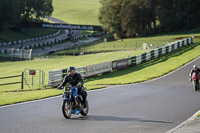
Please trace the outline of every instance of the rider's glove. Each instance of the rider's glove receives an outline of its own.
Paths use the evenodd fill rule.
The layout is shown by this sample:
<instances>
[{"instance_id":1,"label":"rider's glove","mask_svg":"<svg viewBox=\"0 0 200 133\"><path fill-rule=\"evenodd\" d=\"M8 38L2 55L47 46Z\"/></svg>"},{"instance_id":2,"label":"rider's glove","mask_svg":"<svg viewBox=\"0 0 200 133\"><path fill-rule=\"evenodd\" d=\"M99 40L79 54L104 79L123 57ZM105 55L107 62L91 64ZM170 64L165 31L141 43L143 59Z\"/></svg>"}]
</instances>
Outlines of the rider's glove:
<instances>
[{"instance_id":1,"label":"rider's glove","mask_svg":"<svg viewBox=\"0 0 200 133\"><path fill-rule=\"evenodd\" d=\"M83 85L79 82L76 86L77 88L81 88L82 86Z\"/></svg>"}]
</instances>

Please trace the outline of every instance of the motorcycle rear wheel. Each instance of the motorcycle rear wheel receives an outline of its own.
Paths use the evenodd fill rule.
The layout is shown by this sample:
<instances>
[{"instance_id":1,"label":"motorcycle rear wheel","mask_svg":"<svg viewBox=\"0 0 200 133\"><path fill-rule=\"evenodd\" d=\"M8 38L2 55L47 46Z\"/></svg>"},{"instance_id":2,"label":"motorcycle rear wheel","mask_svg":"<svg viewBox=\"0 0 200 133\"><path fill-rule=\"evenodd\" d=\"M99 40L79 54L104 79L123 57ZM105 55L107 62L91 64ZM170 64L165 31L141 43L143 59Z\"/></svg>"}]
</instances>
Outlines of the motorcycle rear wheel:
<instances>
[{"instance_id":1,"label":"motorcycle rear wheel","mask_svg":"<svg viewBox=\"0 0 200 133\"><path fill-rule=\"evenodd\" d=\"M198 91L199 89L199 81L197 79L195 82L195 91Z\"/></svg>"},{"instance_id":2,"label":"motorcycle rear wheel","mask_svg":"<svg viewBox=\"0 0 200 133\"><path fill-rule=\"evenodd\" d=\"M64 101L66 100L63 101L62 110L63 114L65 118L69 119L71 117L72 111L72 106L70 101Z\"/></svg>"}]
</instances>

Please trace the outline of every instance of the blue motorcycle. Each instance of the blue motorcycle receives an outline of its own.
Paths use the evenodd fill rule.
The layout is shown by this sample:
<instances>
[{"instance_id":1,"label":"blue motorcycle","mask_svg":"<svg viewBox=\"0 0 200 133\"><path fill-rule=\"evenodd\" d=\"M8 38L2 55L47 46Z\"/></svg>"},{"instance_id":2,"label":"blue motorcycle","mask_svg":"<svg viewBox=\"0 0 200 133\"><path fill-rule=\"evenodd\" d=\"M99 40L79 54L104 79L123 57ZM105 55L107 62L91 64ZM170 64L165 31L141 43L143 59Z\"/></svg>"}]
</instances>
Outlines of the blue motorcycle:
<instances>
[{"instance_id":1,"label":"blue motorcycle","mask_svg":"<svg viewBox=\"0 0 200 133\"><path fill-rule=\"evenodd\" d=\"M83 103L83 99L81 95L78 93L78 89L75 87L67 87L69 88L64 88L63 91L63 99L64 99L63 101L62 110L64 117L68 119L70 118L72 114L78 115L80 114L84 116L86 116L87 115L89 110L88 102L86 99L86 107L84 107ZM84 88L85 90L85 87Z\"/></svg>"}]
</instances>

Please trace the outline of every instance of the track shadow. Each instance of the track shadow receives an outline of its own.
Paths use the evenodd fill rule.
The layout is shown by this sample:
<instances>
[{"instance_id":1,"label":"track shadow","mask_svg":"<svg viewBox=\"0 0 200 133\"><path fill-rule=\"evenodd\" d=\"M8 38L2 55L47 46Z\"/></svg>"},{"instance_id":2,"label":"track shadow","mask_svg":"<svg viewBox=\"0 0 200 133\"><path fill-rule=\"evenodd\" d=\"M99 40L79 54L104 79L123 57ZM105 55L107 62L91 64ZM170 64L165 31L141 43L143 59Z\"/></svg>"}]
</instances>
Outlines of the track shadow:
<instances>
[{"instance_id":1,"label":"track shadow","mask_svg":"<svg viewBox=\"0 0 200 133\"><path fill-rule=\"evenodd\" d=\"M137 122L152 123L174 123L172 122L162 121L152 120L148 120L137 118L125 118L113 116L109 116L93 115L89 115L87 116L83 116L75 118L71 118L71 120L85 120L89 121L87 120L92 121L112 121L127 122Z\"/></svg>"}]
</instances>

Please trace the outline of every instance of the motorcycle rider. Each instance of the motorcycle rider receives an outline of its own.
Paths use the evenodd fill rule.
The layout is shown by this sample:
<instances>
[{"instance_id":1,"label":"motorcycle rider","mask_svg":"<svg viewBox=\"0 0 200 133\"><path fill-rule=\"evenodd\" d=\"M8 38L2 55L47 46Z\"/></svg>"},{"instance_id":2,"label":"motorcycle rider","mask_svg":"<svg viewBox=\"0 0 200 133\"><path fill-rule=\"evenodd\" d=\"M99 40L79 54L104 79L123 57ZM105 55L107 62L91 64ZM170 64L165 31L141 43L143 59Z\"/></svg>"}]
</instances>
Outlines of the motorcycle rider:
<instances>
[{"instance_id":1,"label":"motorcycle rider","mask_svg":"<svg viewBox=\"0 0 200 133\"><path fill-rule=\"evenodd\" d=\"M195 71L196 72L200 73L200 68L199 68L195 65L193 65L193 68L190 73L190 81L192 81L192 75Z\"/></svg>"},{"instance_id":2,"label":"motorcycle rider","mask_svg":"<svg viewBox=\"0 0 200 133\"><path fill-rule=\"evenodd\" d=\"M71 86L73 86L77 88L79 93L80 94L81 94L83 98L83 103L85 108L87 106L86 103L87 92L83 89L83 85L84 83L82 77L78 72L77 74L75 67L71 66L67 69L67 74L64 78L63 82L56 88L61 89L67 84L65 83L68 83L69 82Z\"/></svg>"}]
</instances>

